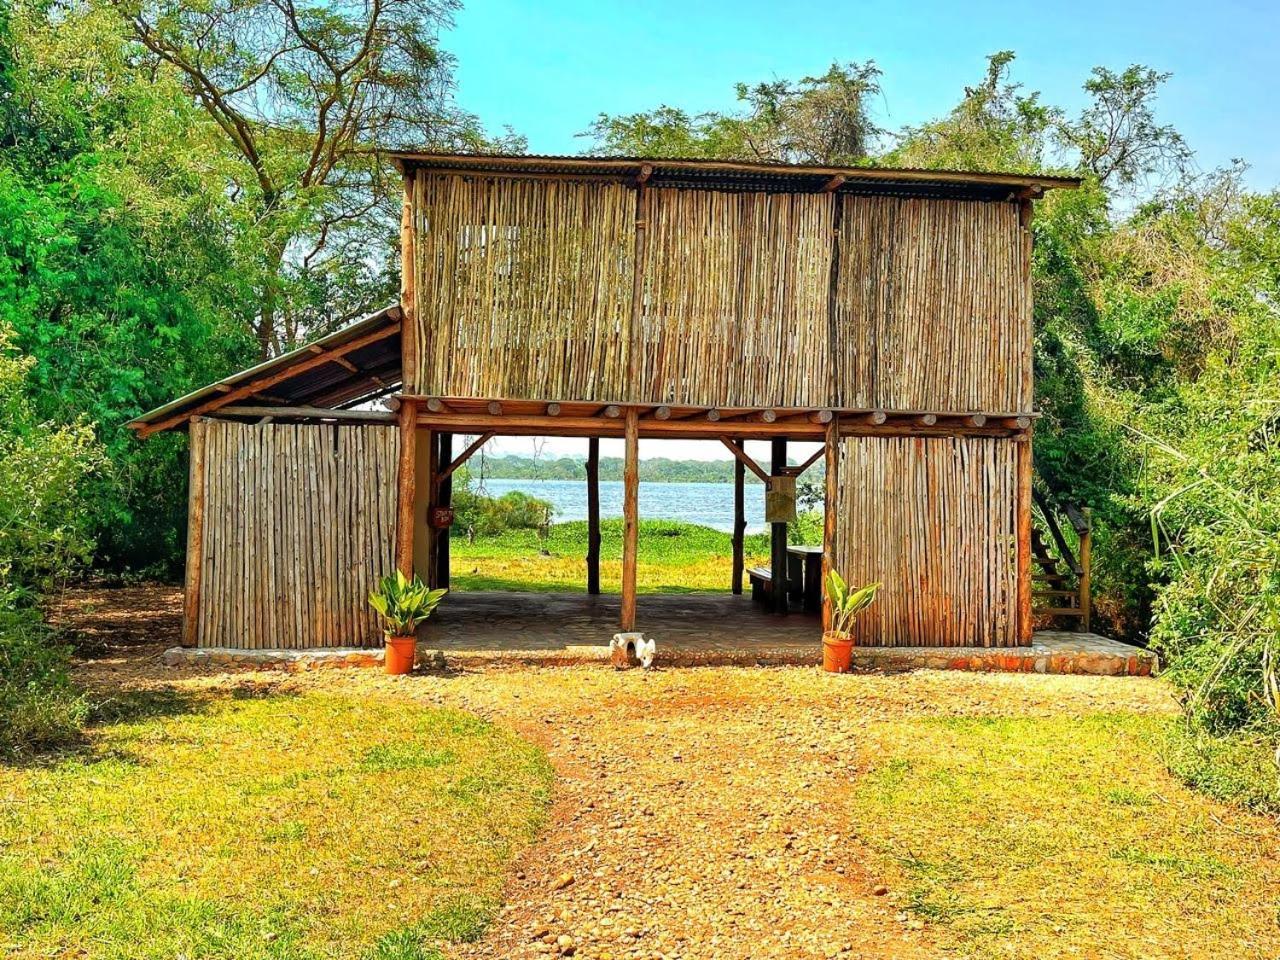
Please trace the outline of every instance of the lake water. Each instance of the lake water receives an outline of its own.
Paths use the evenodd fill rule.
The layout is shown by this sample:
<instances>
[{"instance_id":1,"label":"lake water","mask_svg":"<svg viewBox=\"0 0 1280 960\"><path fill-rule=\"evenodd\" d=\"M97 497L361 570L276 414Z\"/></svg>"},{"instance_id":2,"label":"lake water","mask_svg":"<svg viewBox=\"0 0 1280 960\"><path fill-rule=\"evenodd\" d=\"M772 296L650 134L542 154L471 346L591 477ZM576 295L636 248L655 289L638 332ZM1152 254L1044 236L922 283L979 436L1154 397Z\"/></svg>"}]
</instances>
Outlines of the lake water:
<instances>
[{"instance_id":1,"label":"lake water","mask_svg":"<svg viewBox=\"0 0 1280 960\"><path fill-rule=\"evenodd\" d=\"M733 525L733 485L725 483L689 483L641 482L639 486L639 514L642 519L669 519L685 521L731 532ZM555 522L586 520L586 482L577 480L491 479L484 480L484 491L493 498L517 490L550 502L556 507ZM764 518L764 487L758 483L745 486L745 510L748 533L766 530ZM622 517L623 482L602 480L599 484L601 517Z\"/></svg>"}]
</instances>

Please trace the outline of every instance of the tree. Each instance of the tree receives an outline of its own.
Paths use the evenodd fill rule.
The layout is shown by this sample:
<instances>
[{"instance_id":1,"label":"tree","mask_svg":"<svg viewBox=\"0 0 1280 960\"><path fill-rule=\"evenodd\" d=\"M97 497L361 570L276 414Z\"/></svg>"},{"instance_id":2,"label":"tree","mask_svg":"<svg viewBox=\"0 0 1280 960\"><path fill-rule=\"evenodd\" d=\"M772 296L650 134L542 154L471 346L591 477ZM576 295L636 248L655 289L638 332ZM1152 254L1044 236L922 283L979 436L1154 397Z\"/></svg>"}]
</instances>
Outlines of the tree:
<instances>
[{"instance_id":1,"label":"tree","mask_svg":"<svg viewBox=\"0 0 1280 960\"><path fill-rule=\"evenodd\" d=\"M303 334L322 331L395 298L390 254L398 234L400 182L374 148L404 144L452 148L475 147L485 142L477 121L451 104L451 59L436 46L435 32L450 22L454 0L109 0L126 19L153 70L175 70L186 92L211 118L232 161L229 171L237 212L237 246L247 261L254 261L258 307L253 331L263 357L293 345Z\"/></svg>"},{"instance_id":2,"label":"tree","mask_svg":"<svg viewBox=\"0 0 1280 960\"><path fill-rule=\"evenodd\" d=\"M691 116L684 111L664 105L650 111L620 116L601 114L585 135L594 138L593 153L638 156L669 156L821 164L852 164L864 161L881 132L872 119L869 102L880 92L879 68L871 61L864 63L833 64L824 75L804 77L797 82L783 81L736 85L737 101L747 106L744 113L709 112Z\"/></svg>"},{"instance_id":3,"label":"tree","mask_svg":"<svg viewBox=\"0 0 1280 960\"><path fill-rule=\"evenodd\" d=\"M1102 184L1117 187L1131 187L1154 175L1185 173L1191 156L1186 143L1173 126L1156 122L1154 108L1159 89L1172 75L1134 64L1118 75L1105 67L1095 67L1083 87L1092 100L1075 120L1058 119L1057 134L1062 143L1077 154L1077 166Z\"/></svg>"},{"instance_id":4,"label":"tree","mask_svg":"<svg viewBox=\"0 0 1280 960\"><path fill-rule=\"evenodd\" d=\"M989 57L985 75L978 85L965 88L961 102L945 117L916 127L907 127L897 135L898 146L880 159L887 166L945 169L978 169L1028 172L1043 169L1048 147L1047 134L1060 116L1060 111L1042 104L1038 93L1025 94L1021 85L1009 81L1011 65L1015 57L1012 51L1002 51Z\"/></svg>"}]
</instances>

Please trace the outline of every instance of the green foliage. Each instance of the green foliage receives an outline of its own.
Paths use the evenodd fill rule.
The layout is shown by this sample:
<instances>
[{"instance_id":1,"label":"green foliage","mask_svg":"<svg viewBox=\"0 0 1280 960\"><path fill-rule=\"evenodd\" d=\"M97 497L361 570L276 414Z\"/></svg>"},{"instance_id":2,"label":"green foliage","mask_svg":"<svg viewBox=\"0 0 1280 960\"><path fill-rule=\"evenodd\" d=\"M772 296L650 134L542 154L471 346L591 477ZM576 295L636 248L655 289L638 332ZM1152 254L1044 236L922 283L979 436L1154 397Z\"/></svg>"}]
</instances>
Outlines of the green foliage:
<instances>
[{"instance_id":1,"label":"green foliage","mask_svg":"<svg viewBox=\"0 0 1280 960\"><path fill-rule=\"evenodd\" d=\"M882 584L877 582L852 591L839 573L833 569L828 572L826 579L826 596L830 601L832 609L832 633L848 635L858 614L873 603Z\"/></svg>"},{"instance_id":2,"label":"green foliage","mask_svg":"<svg viewBox=\"0 0 1280 960\"><path fill-rule=\"evenodd\" d=\"M40 620L33 609L13 609L0 606L0 759L19 759L74 742L87 715L87 702L71 686L67 673L69 651Z\"/></svg>"},{"instance_id":3,"label":"green foliage","mask_svg":"<svg viewBox=\"0 0 1280 960\"><path fill-rule=\"evenodd\" d=\"M101 465L100 452L89 429L82 424L60 427L39 419L26 396L27 380L34 366L34 359L16 354L4 326L0 322L0 492L0 608L30 602L68 576L88 560L93 544L88 531L90 506L84 495L85 483Z\"/></svg>"},{"instance_id":4,"label":"green foliage","mask_svg":"<svg viewBox=\"0 0 1280 960\"><path fill-rule=\"evenodd\" d=\"M653 110L622 116L601 114L586 134L596 141L592 151L598 154L753 160L813 164L860 163L869 155L880 131L871 117L870 104L880 91L880 70L873 62L834 64L822 76L807 76L796 82L780 80L736 87L737 99L746 109L736 113L708 112L696 115L665 105Z\"/></svg>"},{"instance_id":5,"label":"green foliage","mask_svg":"<svg viewBox=\"0 0 1280 960\"><path fill-rule=\"evenodd\" d=\"M398 569L394 574L383 578L377 590L369 594L368 601L384 621L384 627L388 636L403 637L413 635L419 623L429 617L448 591L443 589L429 590L416 574L411 581Z\"/></svg>"},{"instance_id":6,"label":"green foliage","mask_svg":"<svg viewBox=\"0 0 1280 960\"><path fill-rule=\"evenodd\" d=\"M1265 813L1280 813L1280 770L1277 759L1277 738L1274 730L1253 730L1225 735L1209 733L1202 724L1182 722L1172 726L1162 748L1162 757L1172 772L1193 787L1220 800Z\"/></svg>"},{"instance_id":7,"label":"green foliage","mask_svg":"<svg viewBox=\"0 0 1280 960\"><path fill-rule=\"evenodd\" d=\"M469 475L464 470L454 474L453 500L456 526L464 531L469 541L478 537L494 537L513 530L538 530L540 536L544 536L556 509L551 503L519 491L511 491L497 498L473 490Z\"/></svg>"}]
</instances>

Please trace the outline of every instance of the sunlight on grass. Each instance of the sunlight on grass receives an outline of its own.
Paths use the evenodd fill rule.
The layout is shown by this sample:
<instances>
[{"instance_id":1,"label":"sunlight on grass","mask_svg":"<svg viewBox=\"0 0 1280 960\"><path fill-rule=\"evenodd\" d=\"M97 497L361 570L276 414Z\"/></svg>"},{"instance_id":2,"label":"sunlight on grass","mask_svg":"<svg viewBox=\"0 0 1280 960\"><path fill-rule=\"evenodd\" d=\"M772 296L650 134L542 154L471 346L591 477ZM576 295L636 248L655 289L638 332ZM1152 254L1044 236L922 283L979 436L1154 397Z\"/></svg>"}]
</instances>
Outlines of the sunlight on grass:
<instances>
[{"instance_id":1,"label":"sunlight on grass","mask_svg":"<svg viewBox=\"0 0 1280 960\"><path fill-rule=\"evenodd\" d=\"M1169 720L1153 717L1096 714L1083 717L973 718L924 718L872 724L859 758L871 768L850 785L851 814L861 837L897 877L906 909L935 926L943 943L967 956L1044 958L1088 956L1138 958L1161 956L1270 957L1279 939L1276 895L1280 890L1280 865L1264 853L1276 844L1275 823L1259 817L1233 815L1230 828L1215 815L1215 803L1171 780L1157 756ZM1117 932L1101 950L1098 930ZM1186 953L1168 951L1170 942L1186 945Z\"/></svg>"},{"instance_id":2,"label":"sunlight on grass","mask_svg":"<svg viewBox=\"0 0 1280 960\"><path fill-rule=\"evenodd\" d=\"M586 575L586 522L577 521L552 525L544 541L532 530L514 530L470 544L461 536L452 539L452 587L461 590L523 590L545 592L582 591ZM727 590L731 582L731 534L692 524L666 520L644 520L640 521L637 586L642 593L680 593ZM601 583L605 592L620 592L622 521L608 518L601 523ZM767 534L750 534L745 539L746 566L768 565L769 546Z\"/></svg>"},{"instance_id":3,"label":"sunlight on grass","mask_svg":"<svg viewBox=\"0 0 1280 960\"><path fill-rule=\"evenodd\" d=\"M156 958L190 957L285 958L370 957L382 960L433 960L439 943L476 940L497 909L505 863L537 832L549 801L550 768L538 749L466 713L377 696L312 695L197 699L154 715L130 718L98 729L91 752L27 768L0 768L0 953L21 957Z\"/></svg>"}]
</instances>

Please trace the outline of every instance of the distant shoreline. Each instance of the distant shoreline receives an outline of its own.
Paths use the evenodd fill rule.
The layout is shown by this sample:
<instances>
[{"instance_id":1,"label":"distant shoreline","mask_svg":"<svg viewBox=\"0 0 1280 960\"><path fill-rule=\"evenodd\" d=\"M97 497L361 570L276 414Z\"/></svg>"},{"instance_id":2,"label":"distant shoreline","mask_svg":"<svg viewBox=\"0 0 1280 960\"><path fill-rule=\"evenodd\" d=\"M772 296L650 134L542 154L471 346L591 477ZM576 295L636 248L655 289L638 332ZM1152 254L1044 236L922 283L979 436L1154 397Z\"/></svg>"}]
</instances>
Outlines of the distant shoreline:
<instances>
[{"instance_id":1,"label":"distant shoreline","mask_svg":"<svg viewBox=\"0 0 1280 960\"><path fill-rule=\"evenodd\" d=\"M470 476L498 480L563 480L586 481L585 463L580 459L564 457L543 459L512 455L471 460L467 467ZM688 483L734 483L734 463L729 461L676 460L665 458L647 458L639 461L639 478L641 482ZM598 477L603 481L622 481L624 460L618 457L601 457ZM746 483L758 485L762 482L751 472L746 471ZM818 463L806 475L823 476L822 464Z\"/></svg>"}]
</instances>

